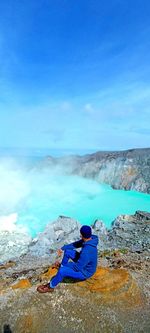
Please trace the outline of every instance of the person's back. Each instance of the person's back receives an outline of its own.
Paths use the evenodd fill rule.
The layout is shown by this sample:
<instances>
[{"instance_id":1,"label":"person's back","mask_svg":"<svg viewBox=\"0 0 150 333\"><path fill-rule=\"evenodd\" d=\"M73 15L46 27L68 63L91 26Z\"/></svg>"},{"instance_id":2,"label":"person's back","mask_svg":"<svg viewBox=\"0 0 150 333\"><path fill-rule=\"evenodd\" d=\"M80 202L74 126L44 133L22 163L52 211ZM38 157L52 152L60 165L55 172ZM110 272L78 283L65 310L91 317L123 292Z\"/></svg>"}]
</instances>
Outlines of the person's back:
<instances>
[{"instance_id":1,"label":"person's back","mask_svg":"<svg viewBox=\"0 0 150 333\"><path fill-rule=\"evenodd\" d=\"M84 274L86 278L88 278L94 274L96 270L97 264L97 257L98 253L97 248L98 242L98 238L96 235L92 235L90 240L86 241L84 241L82 245L82 249L80 253L80 256L77 262L75 263L74 264L73 268L80 271Z\"/></svg>"}]
</instances>

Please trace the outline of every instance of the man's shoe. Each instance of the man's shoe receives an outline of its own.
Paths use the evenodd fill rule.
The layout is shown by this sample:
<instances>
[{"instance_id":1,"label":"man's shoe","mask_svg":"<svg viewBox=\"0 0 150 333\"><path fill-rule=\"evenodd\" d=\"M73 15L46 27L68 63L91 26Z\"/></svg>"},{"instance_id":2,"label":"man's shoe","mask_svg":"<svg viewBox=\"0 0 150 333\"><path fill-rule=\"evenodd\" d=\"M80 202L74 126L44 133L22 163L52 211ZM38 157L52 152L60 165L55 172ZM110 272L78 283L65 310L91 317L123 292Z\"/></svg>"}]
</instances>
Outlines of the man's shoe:
<instances>
[{"instance_id":1,"label":"man's shoe","mask_svg":"<svg viewBox=\"0 0 150 333\"><path fill-rule=\"evenodd\" d=\"M49 284L50 283L47 284L38 286L37 289L38 292L41 293L53 292L54 290L54 288L51 288Z\"/></svg>"}]
</instances>

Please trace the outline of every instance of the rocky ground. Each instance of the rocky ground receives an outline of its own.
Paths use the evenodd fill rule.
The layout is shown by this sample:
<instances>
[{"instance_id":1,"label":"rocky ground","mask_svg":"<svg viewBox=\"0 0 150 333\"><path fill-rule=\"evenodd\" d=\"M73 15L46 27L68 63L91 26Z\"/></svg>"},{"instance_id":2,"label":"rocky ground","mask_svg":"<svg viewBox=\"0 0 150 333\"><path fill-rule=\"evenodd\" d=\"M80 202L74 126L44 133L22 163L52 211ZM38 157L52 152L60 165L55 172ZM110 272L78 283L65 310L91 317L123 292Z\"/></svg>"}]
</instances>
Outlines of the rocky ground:
<instances>
[{"instance_id":1,"label":"rocky ground","mask_svg":"<svg viewBox=\"0 0 150 333\"><path fill-rule=\"evenodd\" d=\"M85 282L75 282L67 279L60 284L53 294L39 294L36 290L37 286L42 282L47 282L52 276L56 274L56 269L52 269L52 263L56 258L56 250L64 243L78 239L80 224L72 219L61 217L52 224L48 225L43 233L34 242L30 243L27 253L16 259L11 257L11 261L5 261L0 266L0 332L27 333L53 333L58 332L70 333L74 332L129 333L150 333L150 318L149 314L150 306L150 248L149 244L150 240L150 214L143 212L137 212L132 216L119 216L113 223L111 230L107 230L101 221L96 221L93 226L93 232L99 236L99 258L97 271L93 277Z\"/></svg>"}]
</instances>

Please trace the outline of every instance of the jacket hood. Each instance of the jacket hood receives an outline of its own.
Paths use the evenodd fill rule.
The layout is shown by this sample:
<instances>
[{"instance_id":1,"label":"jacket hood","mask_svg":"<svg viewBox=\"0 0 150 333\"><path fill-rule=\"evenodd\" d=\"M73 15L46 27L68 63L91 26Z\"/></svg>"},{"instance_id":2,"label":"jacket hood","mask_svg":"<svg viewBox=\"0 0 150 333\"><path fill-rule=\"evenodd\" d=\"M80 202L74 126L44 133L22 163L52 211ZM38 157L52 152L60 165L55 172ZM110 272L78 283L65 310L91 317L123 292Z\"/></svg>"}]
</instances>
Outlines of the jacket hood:
<instances>
[{"instance_id":1,"label":"jacket hood","mask_svg":"<svg viewBox=\"0 0 150 333\"><path fill-rule=\"evenodd\" d=\"M96 247L98 244L98 240L99 242L98 237L97 235L92 235L91 237L92 239L86 242L84 242L84 246L91 246Z\"/></svg>"}]
</instances>

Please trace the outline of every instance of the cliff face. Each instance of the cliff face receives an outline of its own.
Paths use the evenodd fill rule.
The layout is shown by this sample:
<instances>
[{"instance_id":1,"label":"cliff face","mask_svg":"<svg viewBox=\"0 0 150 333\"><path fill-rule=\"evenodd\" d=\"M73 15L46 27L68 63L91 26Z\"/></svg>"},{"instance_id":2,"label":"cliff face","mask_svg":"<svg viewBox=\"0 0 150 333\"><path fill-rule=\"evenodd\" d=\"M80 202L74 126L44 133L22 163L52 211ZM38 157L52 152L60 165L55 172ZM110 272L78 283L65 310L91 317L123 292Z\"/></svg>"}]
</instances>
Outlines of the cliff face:
<instances>
[{"instance_id":1,"label":"cliff face","mask_svg":"<svg viewBox=\"0 0 150 333\"><path fill-rule=\"evenodd\" d=\"M144 149L134 149L125 151L103 152L96 152L96 153L83 156L73 156L56 159L50 158L47 159L47 163L53 166L61 164L69 173L76 174L85 177L94 179L101 183L105 183L110 185L114 188L117 189L134 190L147 193L150 193L150 148L146 148Z\"/></svg>"},{"instance_id":2,"label":"cliff face","mask_svg":"<svg viewBox=\"0 0 150 333\"><path fill-rule=\"evenodd\" d=\"M94 154L81 157L78 161L76 168L74 172L80 175L85 177L89 177L93 178L99 182L104 183L110 184L113 188L117 189L134 190L143 192L150 193L150 149L134 149L136 150L131 150L119 152L98 152Z\"/></svg>"}]
</instances>

